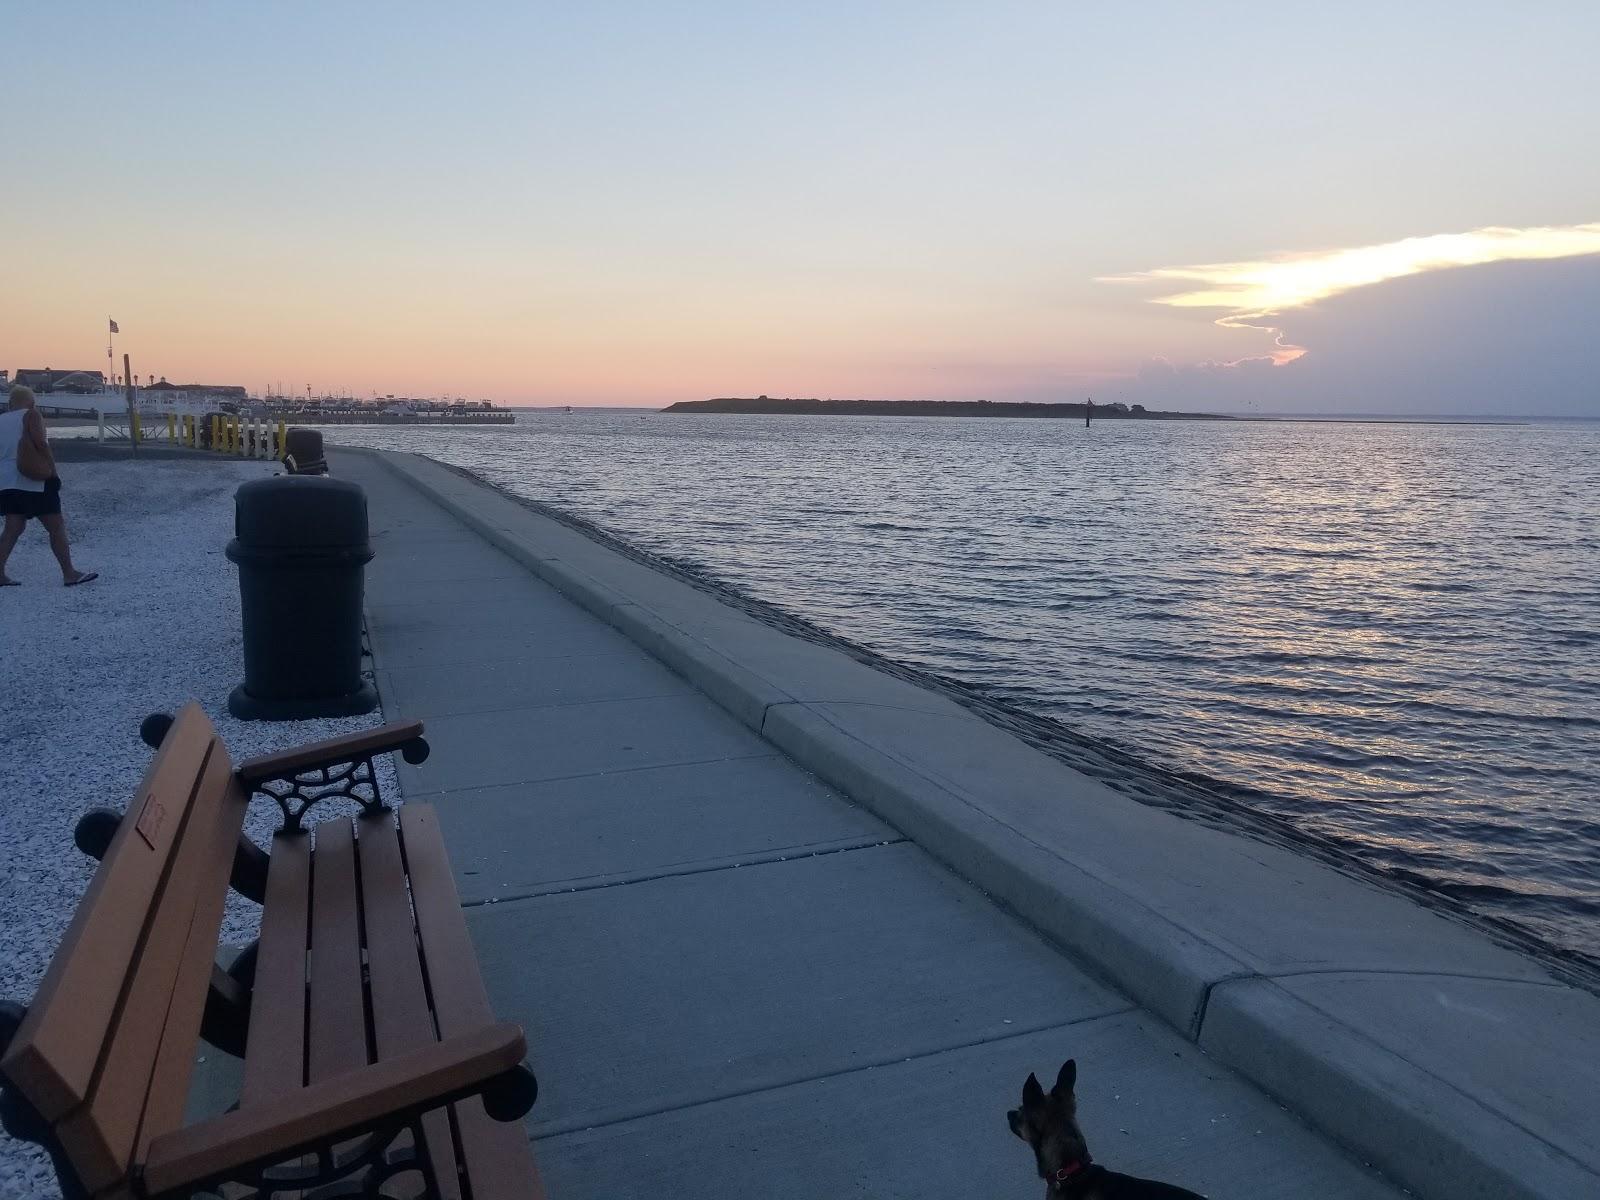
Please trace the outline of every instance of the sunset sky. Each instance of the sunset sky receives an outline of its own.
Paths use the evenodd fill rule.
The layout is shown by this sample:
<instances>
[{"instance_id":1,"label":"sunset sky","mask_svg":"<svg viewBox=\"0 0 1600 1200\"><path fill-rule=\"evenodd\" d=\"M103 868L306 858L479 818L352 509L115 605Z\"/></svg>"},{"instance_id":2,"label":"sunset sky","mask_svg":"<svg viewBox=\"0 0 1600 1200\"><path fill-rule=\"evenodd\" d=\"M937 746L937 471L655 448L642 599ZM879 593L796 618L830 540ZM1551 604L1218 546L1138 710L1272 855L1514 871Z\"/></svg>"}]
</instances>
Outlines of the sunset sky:
<instances>
[{"instance_id":1,"label":"sunset sky","mask_svg":"<svg viewBox=\"0 0 1600 1200\"><path fill-rule=\"evenodd\" d=\"M1058 3L598 3L556 5L142 4L8 5L0 21L8 71L0 111L0 367L104 367L106 317L116 317L136 372L249 386L485 397L508 403L653 404L717 395L1110 400L1265 411L1600 413L1600 168L1599 5Z\"/></svg>"}]
</instances>

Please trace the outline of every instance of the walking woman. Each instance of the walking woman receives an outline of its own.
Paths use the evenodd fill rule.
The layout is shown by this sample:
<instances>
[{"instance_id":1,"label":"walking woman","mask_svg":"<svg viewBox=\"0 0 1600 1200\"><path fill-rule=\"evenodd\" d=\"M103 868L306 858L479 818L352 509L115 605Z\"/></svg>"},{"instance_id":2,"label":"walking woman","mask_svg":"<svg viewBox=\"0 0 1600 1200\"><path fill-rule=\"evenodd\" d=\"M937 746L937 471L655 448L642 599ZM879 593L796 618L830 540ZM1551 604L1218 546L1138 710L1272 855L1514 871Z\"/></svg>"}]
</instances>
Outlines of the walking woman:
<instances>
[{"instance_id":1,"label":"walking woman","mask_svg":"<svg viewBox=\"0 0 1600 1200\"><path fill-rule=\"evenodd\" d=\"M35 407L33 390L19 384L10 389L8 410L0 413L0 510L5 522L0 537L0 588L19 584L4 573L9 556L31 517L39 520L46 530L66 586L76 586L97 579L97 573L78 571L72 562L60 506L60 482L49 446L43 419Z\"/></svg>"}]
</instances>

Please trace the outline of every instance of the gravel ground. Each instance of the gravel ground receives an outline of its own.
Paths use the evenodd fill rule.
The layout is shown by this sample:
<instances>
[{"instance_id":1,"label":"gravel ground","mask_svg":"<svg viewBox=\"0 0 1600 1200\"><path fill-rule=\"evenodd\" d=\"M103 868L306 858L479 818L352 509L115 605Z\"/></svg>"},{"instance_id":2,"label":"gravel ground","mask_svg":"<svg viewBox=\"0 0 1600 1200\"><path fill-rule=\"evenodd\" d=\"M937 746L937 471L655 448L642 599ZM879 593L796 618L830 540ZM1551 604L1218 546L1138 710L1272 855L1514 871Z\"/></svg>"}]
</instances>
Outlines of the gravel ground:
<instances>
[{"instance_id":1,"label":"gravel ground","mask_svg":"<svg viewBox=\"0 0 1600 1200\"><path fill-rule=\"evenodd\" d=\"M100 572L100 579L83 587L64 589L41 528L30 523L7 568L22 587L0 589L0 991L0 997L24 1003L31 997L92 873L93 863L73 848L72 831L80 813L95 806L125 807L152 755L137 737L140 719L196 699L212 718L235 760L379 724L382 716L276 724L239 722L227 715L226 696L243 677L237 572L223 554L233 523L232 492L240 483L274 473L274 464L196 459L184 461L100 462L65 466L63 501L77 567ZM59 1195L43 1154L0 1135L0 1198ZM236 946L254 937L256 906L231 895L221 939ZM274 805L257 802L246 825L257 841L267 841L280 816ZM379 760L379 782L386 796L399 798L391 764Z\"/></svg>"}]
</instances>

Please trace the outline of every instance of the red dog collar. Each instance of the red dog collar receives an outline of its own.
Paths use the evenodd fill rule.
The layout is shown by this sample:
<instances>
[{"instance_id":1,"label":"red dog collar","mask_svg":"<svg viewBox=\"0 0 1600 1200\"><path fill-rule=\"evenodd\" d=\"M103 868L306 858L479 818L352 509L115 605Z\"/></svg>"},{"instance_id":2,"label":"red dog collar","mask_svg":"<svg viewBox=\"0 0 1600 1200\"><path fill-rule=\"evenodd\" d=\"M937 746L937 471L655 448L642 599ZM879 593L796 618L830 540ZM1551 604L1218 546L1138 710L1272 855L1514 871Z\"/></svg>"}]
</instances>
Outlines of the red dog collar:
<instances>
[{"instance_id":1,"label":"red dog collar","mask_svg":"<svg viewBox=\"0 0 1600 1200\"><path fill-rule=\"evenodd\" d=\"M1091 1160L1086 1156L1082 1161L1075 1160L1058 1169L1052 1176L1053 1183L1059 1186L1068 1183L1077 1175L1081 1173L1091 1165Z\"/></svg>"}]
</instances>

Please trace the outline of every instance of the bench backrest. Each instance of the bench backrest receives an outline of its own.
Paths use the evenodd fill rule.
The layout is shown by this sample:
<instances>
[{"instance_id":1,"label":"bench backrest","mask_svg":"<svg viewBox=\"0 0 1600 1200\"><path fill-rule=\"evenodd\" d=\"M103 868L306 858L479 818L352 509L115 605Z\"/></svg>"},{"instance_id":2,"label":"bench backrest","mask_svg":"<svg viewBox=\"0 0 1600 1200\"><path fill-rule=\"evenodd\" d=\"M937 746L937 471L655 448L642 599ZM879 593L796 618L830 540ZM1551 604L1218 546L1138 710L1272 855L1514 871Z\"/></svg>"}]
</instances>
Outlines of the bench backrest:
<instances>
[{"instance_id":1,"label":"bench backrest","mask_svg":"<svg viewBox=\"0 0 1600 1200\"><path fill-rule=\"evenodd\" d=\"M49 970L0 1064L0 1072L51 1126L85 1189L94 1192L125 1178L151 1139L180 1125L221 922L229 870L248 799L234 779L227 752L201 709L192 703L180 713L161 745L52 960Z\"/></svg>"}]
</instances>

